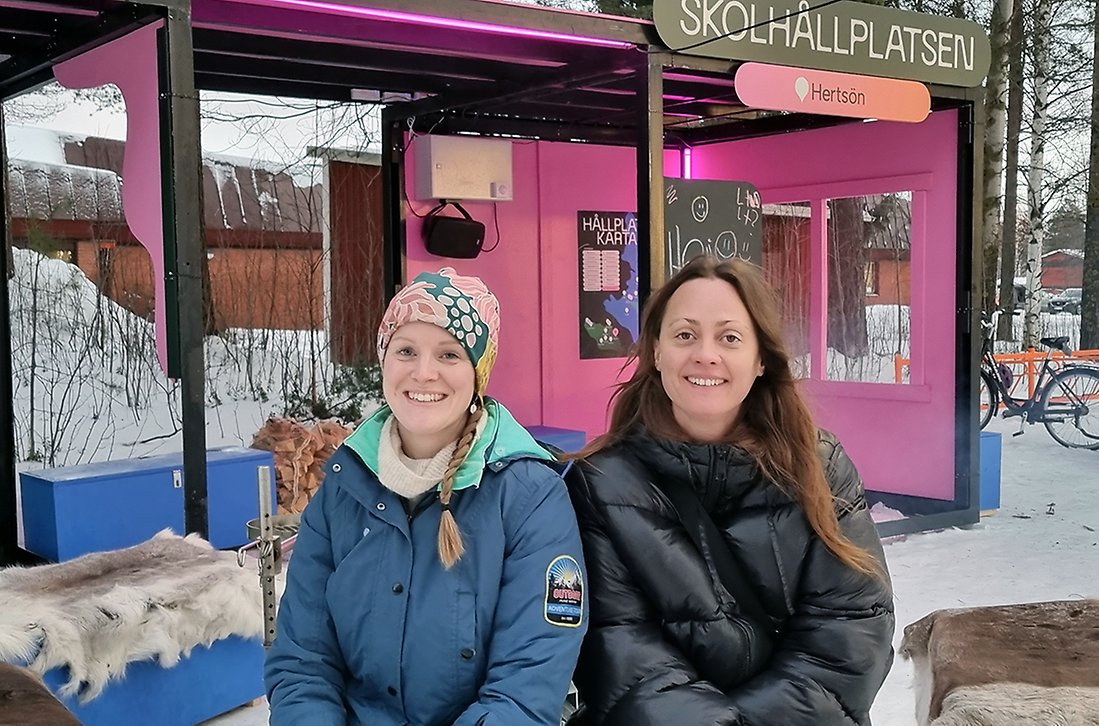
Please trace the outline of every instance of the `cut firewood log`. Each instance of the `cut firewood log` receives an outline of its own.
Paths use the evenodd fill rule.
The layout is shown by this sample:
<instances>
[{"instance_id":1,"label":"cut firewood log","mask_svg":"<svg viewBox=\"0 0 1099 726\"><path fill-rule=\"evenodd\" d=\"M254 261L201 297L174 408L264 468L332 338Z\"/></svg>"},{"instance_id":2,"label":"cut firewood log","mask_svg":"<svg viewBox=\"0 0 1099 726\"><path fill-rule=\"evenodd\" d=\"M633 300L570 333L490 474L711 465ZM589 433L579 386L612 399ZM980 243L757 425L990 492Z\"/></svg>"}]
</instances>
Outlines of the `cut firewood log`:
<instances>
[{"instance_id":1,"label":"cut firewood log","mask_svg":"<svg viewBox=\"0 0 1099 726\"><path fill-rule=\"evenodd\" d=\"M279 513L301 513L322 483L324 472L324 463L354 430L334 420L321 421L308 425L292 419L271 417L253 437L252 447L273 452L275 461L276 497Z\"/></svg>"}]
</instances>

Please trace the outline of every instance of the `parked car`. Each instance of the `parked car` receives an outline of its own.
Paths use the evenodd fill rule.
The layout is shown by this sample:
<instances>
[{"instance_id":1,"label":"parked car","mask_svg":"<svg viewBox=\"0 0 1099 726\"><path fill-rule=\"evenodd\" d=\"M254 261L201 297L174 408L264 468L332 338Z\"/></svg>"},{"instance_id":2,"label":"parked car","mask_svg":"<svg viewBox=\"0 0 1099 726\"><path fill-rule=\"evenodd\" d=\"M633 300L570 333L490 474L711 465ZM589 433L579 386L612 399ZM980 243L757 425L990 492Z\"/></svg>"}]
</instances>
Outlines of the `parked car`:
<instances>
[{"instance_id":1,"label":"parked car","mask_svg":"<svg viewBox=\"0 0 1099 726\"><path fill-rule=\"evenodd\" d=\"M1051 313L1065 312L1073 314L1079 314L1082 294L1082 288L1068 288L1063 291L1049 300L1049 309Z\"/></svg>"}]
</instances>

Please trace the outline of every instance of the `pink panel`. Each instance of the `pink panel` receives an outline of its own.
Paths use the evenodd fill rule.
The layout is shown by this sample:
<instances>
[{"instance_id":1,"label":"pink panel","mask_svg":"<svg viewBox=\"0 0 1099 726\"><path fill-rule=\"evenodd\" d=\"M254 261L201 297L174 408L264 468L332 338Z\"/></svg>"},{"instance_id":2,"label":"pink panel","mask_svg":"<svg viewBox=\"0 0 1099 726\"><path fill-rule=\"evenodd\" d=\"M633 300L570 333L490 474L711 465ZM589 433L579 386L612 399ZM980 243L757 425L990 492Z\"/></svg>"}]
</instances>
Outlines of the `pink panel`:
<instances>
[{"instance_id":1,"label":"pink panel","mask_svg":"<svg viewBox=\"0 0 1099 726\"><path fill-rule=\"evenodd\" d=\"M496 205L502 243L498 248L471 261L435 257L427 252L421 237L422 220L407 214L407 276L449 265L461 272L481 276L500 299L502 320L500 354L488 391L508 406L522 424L582 429L591 437L604 431L606 404L625 359L580 360L578 347L577 212L581 210L636 211L635 152L631 149L577 144L516 142L513 146L513 201ZM491 203L463 203L472 216L486 224L486 248L496 240ZM665 152L666 171L671 177L680 174L679 151ZM406 190L413 191L415 141L406 157ZM431 209L434 202L413 200L409 202L420 215Z\"/></svg>"},{"instance_id":2,"label":"pink panel","mask_svg":"<svg viewBox=\"0 0 1099 726\"><path fill-rule=\"evenodd\" d=\"M152 264L155 292L154 322L157 356L162 369L167 370L165 278L158 97L158 59L156 34L162 23L157 22L55 66L54 73L59 83L69 88L82 89L113 83L123 94L127 116L127 140L124 151L122 196L124 215L131 231L149 253Z\"/></svg>"},{"instance_id":3,"label":"pink panel","mask_svg":"<svg viewBox=\"0 0 1099 726\"><path fill-rule=\"evenodd\" d=\"M877 191L881 180L902 177L920 193L914 194L912 274L912 333L913 385L860 384L814 380L805 383L819 421L841 437L871 490L946 499L954 497L955 435L955 316L957 160L957 112L937 112L922 124L856 123L833 128L695 148L692 159L695 178L744 179L758 186L765 202L797 201L812 196L838 196ZM814 352L820 355L824 273L817 269L813 277Z\"/></svg>"},{"instance_id":4,"label":"pink panel","mask_svg":"<svg viewBox=\"0 0 1099 726\"><path fill-rule=\"evenodd\" d=\"M590 438L605 432L607 408L615 383L632 372L632 368L624 371L625 358L583 360L579 358L578 328L579 324L577 224L577 212L581 210L637 211L636 154L633 149L561 143L540 143L539 148L541 191L542 288L543 372L543 421L545 425L584 430ZM666 149L664 156L665 176L681 176L680 152Z\"/></svg>"},{"instance_id":5,"label":"pink panel","mask_svg":"<svg viewBox=\"0 0 1099 726\"><path fill-rule=\"evenodd\" d=\"M542 285L544 293L542 325L546 342L542 382L545 424L583 430L591 437L605 431L607 405L625 358L580 360L577 330L579 325L577 222L577 211L584 210L631 212L637 210L636 153L630 148L588 146L562 143L541 143L539 151L541 178L541 224L543 268ZM667 171L675 176L679 171L678 154L670 162L666 153Z\"/></svg>"},{"instance_id":6,"label":"pink panel","mask_svg":"<svg viewBox=\"0 0 1099 726\"><path fill-rule=\"evenodd\" d=\"M503 402L523 425L536 425L542 422L541 392L538 383L542 371L540 312L540 257L537 219L539 198L536 144L516 142L513 146L513 201L497 203L496 213L500 234L499 246L471 261L437 257L427 252L422 237L422 220L411 213L407 213L406 235L407 243L406 273L410 279L420 272L450 265L461 273L480 276L498 297L501 307L501 335L499 357L489 383L489 393ZM416 141L406 155L406 186L409 202L415 213L424 214L436 204L432 200L414 200ZM462 205L473 217L486 225L485 248L491 248L496 240L492 203L467 202Z\"/></svg>"}]
</instances>

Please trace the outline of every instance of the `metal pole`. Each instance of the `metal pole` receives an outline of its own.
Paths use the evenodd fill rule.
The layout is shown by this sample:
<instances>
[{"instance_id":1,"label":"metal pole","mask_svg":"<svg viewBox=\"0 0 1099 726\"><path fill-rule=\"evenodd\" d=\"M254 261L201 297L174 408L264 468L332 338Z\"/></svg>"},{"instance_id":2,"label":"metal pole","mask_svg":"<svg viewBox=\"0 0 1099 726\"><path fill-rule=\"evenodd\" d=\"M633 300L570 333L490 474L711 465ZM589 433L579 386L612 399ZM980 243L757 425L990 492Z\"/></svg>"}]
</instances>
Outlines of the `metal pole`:
<instances>
[{"instance_id":1,"label":"metal pole","mask_svg":"<svg viewBox=\"0 0 1099 726\"><path fill-rule=\"evenodd\" d=\"M273 643L276 633L276 619L277 597L275 582L279 553L275 551L281 547L280 540L274 534L273 509L271 494L271 471L269 466L259 466L258 471L259 503L259 575L262 594L264 625L264 648L269 647Z\"/></svg>"},{"instance_id":2,"label":"metal pole","mask_svg":"<svg viewBox=\"0 0 1099 726\"><path fill-rule=\"evenodd\" d=\"M383 222L383 281L384 285L383 306L394 295L403 279L402 256L404 220L402 202L402 192L403 176L401 172L403 161L402 147L403 139L399 130L400 118L392 108L387 106L381 110L381 132L382 140L381 163Z\"/></svg>"},{"instance_id":3,"label":"metal pole","mask_svg":"<svg viewBox=\"0 0 1099 726\"><path fill-rule=\"evenodd\" d=\"M638 71L641 104L638 122L637 167L638 245L645 245L638 251L639 268L638 272L639 292L642 303L647 299L649 292L663 284L665 263L664 244L664 190L663 151L664 139L663 116L663 57L653 53L647 57L647 64Z\"/></svg>"},{"instance_id":4,"label":"metal pole","mask_svg":"<svg viewBox=\"0 0 1099 726\"><path fill-rule=\"evenodd\" d=\"M160 102L162 163L163 175L167 305L169 322L169 371L180 378L182 390L182 412L184 488L184 518L186 531L208 538L203 342L205 313L203 275L206 254L202 208L199 102L195 86L190 6L183 8L170 8L161 35L161 89Z\"/></svg>"},{"instance_id":5,"label":"metal pole","mask_svg":"<svg viewBox=\"0 0 1099 726\"><path fill-rule=\"evenodd\" d=\"M16 498L18 482L15 467L15 446L10 307L9 302L10 277L14 271L10 235L9 216L6 138L2 104L0 105L0 199L2 206L0 221L0 237L5 247L0 259L0 353L0 475L2 483L0 487L0 566L15 562L17 558L18 542L17 535L18 517Z\"/></svg>"}]
</instances>

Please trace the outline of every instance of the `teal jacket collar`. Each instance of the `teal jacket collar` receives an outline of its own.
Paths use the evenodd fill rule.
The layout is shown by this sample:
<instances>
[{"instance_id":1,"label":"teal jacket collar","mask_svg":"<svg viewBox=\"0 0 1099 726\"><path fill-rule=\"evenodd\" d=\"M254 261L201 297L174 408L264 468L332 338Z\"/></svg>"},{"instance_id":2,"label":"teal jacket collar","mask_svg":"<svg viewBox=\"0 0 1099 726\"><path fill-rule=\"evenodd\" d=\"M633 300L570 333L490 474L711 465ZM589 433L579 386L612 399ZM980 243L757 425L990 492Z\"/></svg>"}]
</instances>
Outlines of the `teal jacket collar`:
<instances>
[{"instance_id":1,"label":"teal jacket collar","mask_svg":"<svg viewBox=\"0 0 1099 726\"><path fill-rule=\"evenodd\" d=\"M524 458L552 461L553 457L534 440L527 430L520 425L503 405L491 398L485 398L487 420L485 427L456 473L453 489L458 490L479 486L485 467L501 468L511 461ZM382 426L392 413L388 406L383 405L360 425L344 443L376 477L378 472L378 450Z\"/></svg>"}]
</instances>

